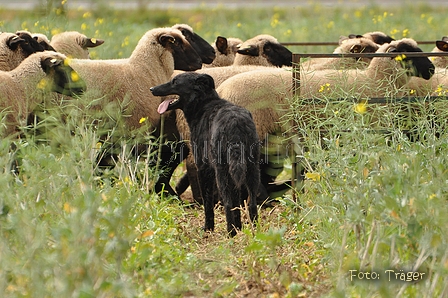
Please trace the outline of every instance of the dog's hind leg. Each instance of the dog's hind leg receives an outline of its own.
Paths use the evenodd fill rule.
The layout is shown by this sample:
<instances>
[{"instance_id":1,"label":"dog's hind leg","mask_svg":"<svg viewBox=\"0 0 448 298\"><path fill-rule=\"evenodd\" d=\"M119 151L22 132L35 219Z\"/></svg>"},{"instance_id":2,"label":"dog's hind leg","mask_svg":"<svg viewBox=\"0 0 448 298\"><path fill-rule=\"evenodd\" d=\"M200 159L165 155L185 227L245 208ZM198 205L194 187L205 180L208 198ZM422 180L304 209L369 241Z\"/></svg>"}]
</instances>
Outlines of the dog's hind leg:
<instances>
[{"instance_id":1,"label":"dog's hind leg","mask_svg":"<svg viewBox=\"0 0 448 298\"><path fill-rule=\"evenodd\" d=\"M214 187L216 184L215 174L213 170L204 166L198 170L199 177L199 181L201 188L201 192L203 196L203 202L205 215L205 219L204 230L207 231L214 231L214 196L213 198L214 191Z\"/></svg>"}]
</instances>

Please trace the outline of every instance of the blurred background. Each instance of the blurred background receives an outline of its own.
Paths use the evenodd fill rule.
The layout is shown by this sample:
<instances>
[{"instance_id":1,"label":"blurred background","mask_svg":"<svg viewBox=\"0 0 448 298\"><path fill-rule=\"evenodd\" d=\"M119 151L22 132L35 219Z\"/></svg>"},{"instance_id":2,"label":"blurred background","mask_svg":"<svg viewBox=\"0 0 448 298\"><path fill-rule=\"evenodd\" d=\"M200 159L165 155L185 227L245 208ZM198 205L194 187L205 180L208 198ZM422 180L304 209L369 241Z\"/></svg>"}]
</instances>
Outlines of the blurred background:
<instances>
[{"instance_id":1,"label":"blurred background","mask_svg":"<svg viewBox=\"0 0 448 298\"><path fill-rule=\"evenodd\" d=\"M226 1L220 0L183 0L131 0L125 1L89 0L19 0L15 1L5 0L0 0L0 8L7 8L22 9L26 10L46 6L64 6L67 8L75 8L92 9L98 6L110 6L111 8L124 9L170 8L185 9L190 9L196 7L211 7L224 6L228 8L235 7L255 6L260 7L268 7L275 6L288 7L301 6L313 4L320 4L326 6L340 6L347 5L352 6L369 4L385 6L397 6L423 4L434 6L448 6L448 1L444 0L422 0L418 1L400 0L391 1L389 0L320 0L277 0L273 1L263 0L244 0L246 1L230 0Z\"/></svg>"}]
</instances>

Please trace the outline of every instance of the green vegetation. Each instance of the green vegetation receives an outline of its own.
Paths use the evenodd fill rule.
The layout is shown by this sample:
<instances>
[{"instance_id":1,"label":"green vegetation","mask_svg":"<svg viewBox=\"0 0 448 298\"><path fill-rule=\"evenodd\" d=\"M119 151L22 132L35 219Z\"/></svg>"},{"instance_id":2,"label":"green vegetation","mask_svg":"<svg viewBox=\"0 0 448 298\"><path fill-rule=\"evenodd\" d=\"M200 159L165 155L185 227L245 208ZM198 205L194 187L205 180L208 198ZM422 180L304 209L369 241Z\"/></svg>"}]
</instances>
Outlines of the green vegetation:
<instances>
[{"instance_id":1,"label":"green vegetation","mask_svg":"<svg viewBox=\"0 0 448 298\"><path fill-rule=\"evenodd\" d=\"M448 160L445 102L405 104L401 106L355 105L351 102L335 102L325 98L322 104L310 106L293 97L288 119L296 121L296 130L305 134L303 162L307 167L304 191L297 194L300 204L289 194L274 207L260 209L260 225L252 230L249 225L237 237L230 239L225 236L225 221L222 210L218 208L216 232L202 232L203 209L182 206L170 198L161 198L150 192L159 170L149 167L144 157L137 163L130 157L132 145L120 138L121 149L116 168L101 174L95 163L102 144L98 143L98 131L92 129L94 115L87 115L74 103L48 109L49 116L39 127L47 132L46 141L34 130L24 129L24 136L18 140L4 139L0 141L0 190L0 297L321 297L441 297L447 294L448 246L447 192ZM411 37L417 40L436 40L447 34L443 29L448 9L416 5L391 9L379 6L326 8L317 4L290 9L250 9L227 10L223 7L209 11L202 8L189 11L114 11L102 6L92 11L68 11L56 6L34 11L0 11L2 31L27 30L51 35L63 30L77 30L89 36L104 39L106 43L92 51L92 59L128 57L144 32L156 26L170 26L176 23L188 23L199 34L211 42L219 35L244 39L263 33L274 35L281 41L337 41L340 35L380 30L397 38ZM372 134L370 123L380 118L388 134ZM328 47L291 48L297 52L332 52ZM368 272L379 274L379 280L358 280ZM412 116L413 123L397 121L399 115ZM401 273L418 272L413 282L394 279L415 277ZM412 140L401 131L403 127L412 129ZM111 137L120 136L118 124L116 130L109 130ZM151 144L155 141L142 132L143 140ZM327 129L324 135L319 134L321 128ZM421 47L430 51L433 45Z\"/></svg>"}]
</instances>

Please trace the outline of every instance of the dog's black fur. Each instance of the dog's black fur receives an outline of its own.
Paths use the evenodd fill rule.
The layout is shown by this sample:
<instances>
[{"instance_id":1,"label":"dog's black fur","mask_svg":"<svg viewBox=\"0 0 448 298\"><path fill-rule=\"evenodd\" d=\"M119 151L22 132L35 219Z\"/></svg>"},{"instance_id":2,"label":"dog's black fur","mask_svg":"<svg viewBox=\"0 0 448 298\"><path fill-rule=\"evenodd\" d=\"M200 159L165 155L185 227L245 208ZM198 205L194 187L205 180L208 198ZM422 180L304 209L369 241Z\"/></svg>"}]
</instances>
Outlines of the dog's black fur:
<instances>
[{"instance_id":1,"label":"dog's black fur","mask_svg":"<svg viewBox=\"0 0 448 298\"><path fill-rule=\"evenodd\" d=\"M190 73L183 73L173 78L170 82L150 88L151 92L156 96L179 95L178 100L166 100L159 107L159 113L175 109L181 109L184 113L191 132L191 145L198 169L205 210L205 230L214 230L214 202L213 193L215 186L218 191L225 209L228 233L232 236L236 235L236 230L242 227L239 207L243 204L244 199L248 198L249 214L251 221L255 222L257 218L257 210L256 199L260 181L259 161L260 149L259 139L256 132L256 128L250 112L219 97L215 90L214 78L206 74Z\"/></svg>"}]
</instances>

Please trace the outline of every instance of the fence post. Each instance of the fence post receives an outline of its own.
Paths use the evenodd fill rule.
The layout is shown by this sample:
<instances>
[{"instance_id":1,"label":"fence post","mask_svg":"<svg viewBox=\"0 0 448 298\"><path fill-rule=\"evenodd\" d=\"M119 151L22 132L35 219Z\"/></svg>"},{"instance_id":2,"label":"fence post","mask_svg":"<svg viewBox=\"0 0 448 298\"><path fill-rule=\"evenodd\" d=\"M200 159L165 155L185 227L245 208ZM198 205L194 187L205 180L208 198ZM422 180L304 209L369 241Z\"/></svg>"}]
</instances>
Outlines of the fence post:
<instances>
[{"instance_id":1,"label":"fence post","mask_svg":"<svg viewBox=\"0 0 448 298\"><path fill-rule=\"evenodd\" d=\"M293 64L292 73L292 79L293 97L300 96L300 58L301 60L300 54L293 54L292 59L292 66ZM291 181L291 187L293 191L292 194L292 198L294 202L297 202L296 187L296 183L295 179L297 178L297 155L294 149L295 147L293 143L295 138L290 138L290 142L292 142L289 147L290 147L291 165L291 170L292 174Z\"/></svg>"}]
</instances>

